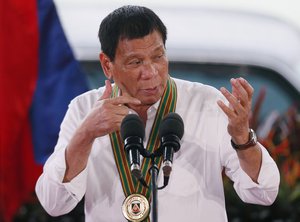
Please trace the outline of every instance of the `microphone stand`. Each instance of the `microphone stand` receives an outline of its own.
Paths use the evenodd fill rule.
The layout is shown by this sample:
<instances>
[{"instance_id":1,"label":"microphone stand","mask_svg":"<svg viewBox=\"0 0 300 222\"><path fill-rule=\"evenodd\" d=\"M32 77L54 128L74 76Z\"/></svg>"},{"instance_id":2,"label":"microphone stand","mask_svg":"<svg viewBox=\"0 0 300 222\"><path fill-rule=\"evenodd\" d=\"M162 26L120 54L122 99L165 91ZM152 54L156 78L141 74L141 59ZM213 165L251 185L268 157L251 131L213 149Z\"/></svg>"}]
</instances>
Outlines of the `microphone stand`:
<instances>
[{"instance_id":1,"label":"microphone stand","mask_svg":"<svg viewBox=\"0 0 300 222\"><path fill-rule=\"evenodd\" d=\"M157 179L159 171L159 170L155 162L155 158L160 156L163 155L163 150L160 148L155 151L152 153L150 153L146 150L141 147L139 147L140 154L145 158L150 158L151 160L151 165L149 171L149 173L151 174L151 178L152 198L151 212L152 212L151 222L157 222L158 220L158 216L157 197L157 193L158 189L162 189L166 187L167 185L167 183L163 186L159 188L157 186ZM150 188L146 185L145 185L142 183L145 187Z\"/></svg>"},{"instance_id":2,"label":"microphone stand","mask_svg":"<svg viewBox=\"0 0 300 222\"><path fill-rule=\"evenodd\" d=\"M151 222L157 222L158 220L158 215L157 210L158 212L157 203L157 193L158 189L157 184L157 179L159 171L159 170L155 162L155 158L158 157L162 155L162 149L159 149L152 153L149 153L147 150L143 149L140 148L140 154L145 158L150 158L151 160L151 166L149 170L149 172L151 175L151 179L152 197L152 202L151 211L152 213ZM144 186L148 188L150 187Z\"/></svg>"},{"instance_id":3,"label":"microphone stand","mask_svg":"<svg viewBox=\"0 0 300 222\"><path fill-rule=\"evenodd\" d=\"M151 166L149 170L150 170L151 176L152 194L152 222L157 222L157 179L159 170L156 164L155 165L154 155L151 155Z\"/></svg>"}]
</instances>

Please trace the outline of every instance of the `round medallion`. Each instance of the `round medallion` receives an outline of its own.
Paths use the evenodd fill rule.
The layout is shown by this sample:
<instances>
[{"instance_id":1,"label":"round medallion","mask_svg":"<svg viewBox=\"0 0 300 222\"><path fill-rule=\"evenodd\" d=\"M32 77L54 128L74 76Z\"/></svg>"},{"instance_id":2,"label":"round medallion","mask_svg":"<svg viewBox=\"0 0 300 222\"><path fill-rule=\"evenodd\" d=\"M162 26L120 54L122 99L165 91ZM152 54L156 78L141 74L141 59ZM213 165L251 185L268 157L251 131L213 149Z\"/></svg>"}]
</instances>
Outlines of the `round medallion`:
<instances>
[{"instance_id":1,"label":"round medallion","mask_svg":"<svg viewBox=\"0 0 300 222\"><path fill-rule=\"evenodd\" d=\"M124 217L128 220L132 222L139 222L144 220L149 214L150 210L150 206L148 201L147 198L140 194L131 194L125 199L122 206L122 210Z\"/></svg>"}]
</instances>

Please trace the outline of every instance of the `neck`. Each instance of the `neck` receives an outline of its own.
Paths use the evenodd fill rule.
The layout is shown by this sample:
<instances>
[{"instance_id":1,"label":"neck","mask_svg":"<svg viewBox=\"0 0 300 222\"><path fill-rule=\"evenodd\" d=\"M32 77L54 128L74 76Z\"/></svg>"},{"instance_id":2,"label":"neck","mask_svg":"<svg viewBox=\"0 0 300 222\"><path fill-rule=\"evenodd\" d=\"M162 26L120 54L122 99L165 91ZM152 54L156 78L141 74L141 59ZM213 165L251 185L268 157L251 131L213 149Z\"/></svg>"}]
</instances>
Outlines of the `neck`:
<instances>
[{"instance_id":1,"label":"neck","mask_svg":"<svg viewBox=\"0 0 300 222\"><path fill-rule=\"evenodd\" d=\"M140 117L145 125L146 125L147 117L147 111L151 105L142 105L138 106L130 106L128 107L132 109L136 112L137 112Z\"/></svg>"}]
</instances>

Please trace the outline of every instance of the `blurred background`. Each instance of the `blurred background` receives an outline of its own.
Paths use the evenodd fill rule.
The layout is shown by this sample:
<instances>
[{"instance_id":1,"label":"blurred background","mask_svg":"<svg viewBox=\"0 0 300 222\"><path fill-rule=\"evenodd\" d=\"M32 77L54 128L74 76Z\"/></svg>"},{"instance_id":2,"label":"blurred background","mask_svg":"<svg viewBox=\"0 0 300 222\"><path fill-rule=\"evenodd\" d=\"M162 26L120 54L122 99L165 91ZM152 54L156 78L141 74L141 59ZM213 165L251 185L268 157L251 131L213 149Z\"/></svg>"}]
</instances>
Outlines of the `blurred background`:
<instances>
[{"instance_id":1,"label":"blurred background","mask_svg":"<svg viewBox=\"0 0 300 222\"><path fill-rule=\"evenodd\" d=\"M230 89L229 78L243 76L255 87L251 125L257 132L259 141L267 147L269 152L276 161L281 173L280 191L277 199L272 206L266 207L242 203L236 195L229 180L224 177L224 182L228 220L233 222L252 221L296 222L300 220L300 68L300 2L295 0L254 0L250 1L244 0L151 0L145 1L112 0L108 1L98 0L45 0L25 1L11 0L0 2L0 73L1 107L0 180L0 221L84 221L83 201L68 215L54 218L47 215L38 202L34 193L34 185L41 172L43 164L52 152L57 139L60 124L71 99L84 91L102 86L105 79L98 60L100 46L97 36L100 22L109 13L118 7L128 4L144 5L154 10L166 25L168 29L167 52L170 62L170 74L174 77L200 82L218 87L224 86Z\"/></svg>"}]
</instances>

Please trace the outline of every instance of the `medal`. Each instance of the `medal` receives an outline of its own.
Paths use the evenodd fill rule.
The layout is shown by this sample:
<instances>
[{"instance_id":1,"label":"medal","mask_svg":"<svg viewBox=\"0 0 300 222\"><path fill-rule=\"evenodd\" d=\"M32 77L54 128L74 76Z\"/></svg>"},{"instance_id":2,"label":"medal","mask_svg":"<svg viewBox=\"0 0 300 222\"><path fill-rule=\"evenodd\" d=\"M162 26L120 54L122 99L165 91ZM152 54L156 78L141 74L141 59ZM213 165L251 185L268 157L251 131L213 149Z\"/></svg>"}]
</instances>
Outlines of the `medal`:
<instances>
[{"instance_id":1,"label":"medal","mask_svg":"<svg viewBox=\"0 0 300 222\"><path fill-rule=\"evenodd\" d=\"M150 210L150 206L148 201L147 198L140 194L131 194L125 199L122 206L122 210L124 217L128 220L132 222L139 222L144 220L149 214Z\"/></svg>"}]
</instances>

